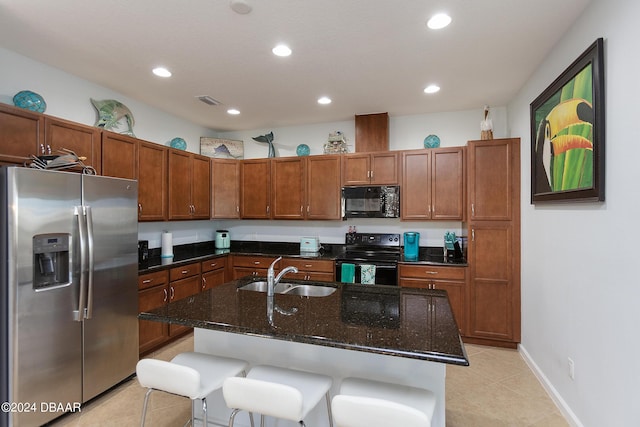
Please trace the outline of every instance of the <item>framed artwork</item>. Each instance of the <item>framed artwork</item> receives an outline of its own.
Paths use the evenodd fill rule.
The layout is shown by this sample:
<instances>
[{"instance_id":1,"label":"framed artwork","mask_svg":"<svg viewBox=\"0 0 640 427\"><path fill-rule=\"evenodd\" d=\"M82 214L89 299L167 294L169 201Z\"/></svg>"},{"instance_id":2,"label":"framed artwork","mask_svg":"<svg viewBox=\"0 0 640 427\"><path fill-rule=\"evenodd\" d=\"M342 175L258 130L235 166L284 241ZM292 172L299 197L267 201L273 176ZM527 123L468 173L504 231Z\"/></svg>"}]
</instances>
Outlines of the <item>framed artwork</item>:
<instances>
[{"instance_id":1,"label":"framed artwork","mask_svg":"<svg viewBox=\"0 0 640 427\"><path fill-rule=\"evenodd\" d=\"M603 38L599 38L576 60L541 94L530 105L531 137L531 203L563 201L604 201L605 131Z\"/></svg>"},{"instance_id":2,"label":"framed artwork","mask_svg":"<svg viewBox=\"0 0 640 427\"><path fill-rule=\"evenodd\" d=\"M205 137L200 137L200 154L215 158L238 159L242 159L244 156L244 150L243 141Z\"/></svg>"}]
</instances>

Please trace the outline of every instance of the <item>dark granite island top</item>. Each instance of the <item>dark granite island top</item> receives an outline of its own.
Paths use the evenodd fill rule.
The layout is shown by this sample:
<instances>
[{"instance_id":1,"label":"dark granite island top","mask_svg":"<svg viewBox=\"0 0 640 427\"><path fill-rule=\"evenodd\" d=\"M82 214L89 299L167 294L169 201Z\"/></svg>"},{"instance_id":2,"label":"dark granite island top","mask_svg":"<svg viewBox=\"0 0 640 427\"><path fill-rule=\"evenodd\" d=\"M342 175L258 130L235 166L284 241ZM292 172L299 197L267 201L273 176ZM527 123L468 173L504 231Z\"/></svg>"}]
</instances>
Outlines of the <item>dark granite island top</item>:
<instances>
[{"instance_id":1,"label":"dark granite island top","mask_svg":"<svg viewBox=\"0 0 640 427\"><path fill-rule=\"evenodd\" d=\"M337 287L332 295L321 297L311 297L282 294L275 294L275 304L286 310L296 307L299 311L289 316L275 313L273 325L269 324L266 313L266 293L239 289L238 288L253 281L265 279L249 276L223 285L139 315L141 319L178 324L193 327L268 338L428 361L460 365L469 364L445 291L435 290L402 288L390 286L373 286L288 280L282 279L287 282L313 284Z\"/></svg>"}]
</instances>

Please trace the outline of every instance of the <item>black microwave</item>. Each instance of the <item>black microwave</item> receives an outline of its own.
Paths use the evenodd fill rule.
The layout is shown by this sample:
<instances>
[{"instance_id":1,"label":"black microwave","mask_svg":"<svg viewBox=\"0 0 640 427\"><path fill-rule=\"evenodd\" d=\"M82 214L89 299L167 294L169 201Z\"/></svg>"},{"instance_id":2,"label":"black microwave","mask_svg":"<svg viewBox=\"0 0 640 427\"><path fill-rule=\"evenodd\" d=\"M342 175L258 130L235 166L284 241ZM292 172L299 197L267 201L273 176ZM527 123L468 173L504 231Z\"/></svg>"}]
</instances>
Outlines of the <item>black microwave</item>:
<instances>
[{"instance_id":1,"label":"black microwave","mask_svg":"<svg viewBox=\"0 0 640 427\"><path fill-rule=\"evenodd\" d=\"M356 187L342 187L342 218L398 218L400 215L400 191L399 186L360 186Z\"/></svg>"}]
</instances>

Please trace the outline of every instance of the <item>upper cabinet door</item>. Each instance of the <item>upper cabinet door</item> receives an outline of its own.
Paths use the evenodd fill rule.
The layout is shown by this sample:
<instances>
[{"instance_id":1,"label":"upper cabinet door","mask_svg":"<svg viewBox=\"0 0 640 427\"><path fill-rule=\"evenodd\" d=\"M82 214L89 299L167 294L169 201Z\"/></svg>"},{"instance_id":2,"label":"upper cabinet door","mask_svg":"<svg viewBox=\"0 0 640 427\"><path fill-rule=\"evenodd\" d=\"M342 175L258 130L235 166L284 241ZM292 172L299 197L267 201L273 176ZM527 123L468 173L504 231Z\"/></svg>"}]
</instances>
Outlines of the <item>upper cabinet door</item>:
<instances>
[{"instance_id":1,"label":"upper cabinet door","mask_svg":"<svg viewBox=\"0 0 640 427\"><path fill-rule=\"evenodd\" d=\"M343 159L342 182L343 186L366 185L370 184L370 177L371 165L370 167L371 158L369 154L345 154Z\"/></svg>"},{"instance_id":2,"label":"upper cabinet door","mask_svg":"<svg viewBox=\"0 0 640 427\"><path fill-rule=\"evenodd\" d=\"M519 202L514 200L513 176L519 176L519 139L499 139L486 141L469 141L468 145L469 163L469 217L470 221L481 220L512 220L514 204Z\"/></svg>"},{"instance_id":3,"label":"upper cabinet door","mask_svg":"<svg viewBox=\"0 0 640 427\"><path fill-rule=\"evenodd\" d=\"M433 150L431 161L431 192L432 204L431 218L435 220L463 220L465 207L464 203L465 197L465 173L464 160L465 154L464 147L453 147Z\"/></svg>"},{"instance_id":4,"label":"upper cabinet door","mask_svg":"<svg viewBox=\"0 0 640 427\"><path fill-rule=\"evenodd\" d=\"M240 177L240 161L232 159L212 159L211 202L212 207L211 218L240 218L240 191L239 187Z\"/></svg>"},{"instance_id":5,"label":"upper cabinet door","mask_svg":"<svg viewBox=\"0 0 640 427\"><path fill-rule=\"evenodd\" d=\"M397 185L399 181L398 176L398 154L394 152L384 152L380 153L371 153L371 163L370 183L376 185Z\"/></svg>"},{"instance_id":6,"label":"upper cabinet door","mask_svg":"<svg viewBox=\"0 0 640 427\"><path fill-rule=\"evenodd\" d=\"M209 157L198 155L193 155L192 160L192 171L191 194L192 216L195 219L209 219L211 206L210 201L210 174L211 166Z\"/></svg>"},{"instance_id":7,"label":"upper cabinet door","mask_svg":"<svg viewBox=\"0 0 640 427\"><path fill-rule=\"evenodd\" d=\"M44 116L37 113L0 103L0 164L22 164L27 160L30 155L39 155L46 154L44 147L44 134L43 130Z\"/></svg>"},{"instance_id":8,"label":"upper cabinet door","mask_svg":"<svg viewBox=\"0 0 640 427\"><path fill-rule=\"evenodd\" d=\"M270 163L269 159L241 160L241 180L240 184L241 196L241 217L249 219L266 219L270 218L270 190L271 186L270 181Z\"/></svg>"},{"instance_id":9,"label":"upper cabinet door","mask_svg":"<svg viewBox=\"0 0 640 427\"><path fill-rule=\"evenodd\" d=\"M271 160L271 186L272 184L271 217L274 219L304 219L305 187L305 163L303 158L299 157L290 157L286 158L279 158Z\"/></svg>"},{"instance_id":10,"label":"upper cabinet door","mask_svg":"<svg viewBox=\"0 0 640 427\"><path fill-rule=\"evenodd\" d=\"M402 153L402 185L400 197L401 201L401 216L403 220L425 220L431 218L431 151L407 151Z\"/></svg>"},{"instance_id":11,"label":"upper cabinet door","mask_svg":"<svg viewBox=\"0 0 640 427\"><path fill-rule=\"evenodd\" d=\"M306 218L310 220L341 220L341 164L342 156L330 155L325 156L311 156L306 158L307 165L306 184L307 192Z\"/></svg>"},{"instance_id":12,"label":"upper cabinet door","mask_svg":"<svg viewBox=\"0 0 640 427\"><path fill-rule=\"evenodd\" d=\"M98 128L51 117L45 116L45 145L51 150L51 154L56 155L61 154L60 149L67 149L72 151L79 157L85 157L84 164L95 168L98 174L102 174L101 165L101 132Z\"/></svg>"},{"instance_id":13,"label":"upper cabinet door","mask_svg":"<svg viewBox=\"0 0 640 427\"><path fill-rule=\"evenodd\" d=\"M106 176L130 179L136 179L138 176L137 167L138 158L137 154L138 146L138 140L132 137L107 131L102 131L102 175Z\"/></svg>"},{"instance_id":14,"label":"upper cabinet door","mask_svg":"<svg viewBox=\"0 0 640 427\"><path fill-rule=\"evenodd\" d=\"M192 215L191 198L191 169L192 165L190 153L171 149L169 151L169 165L168 169L169 173L169 220L191 219Z\"/></svg>"},{"instance_id":15,"label":"upper cabinet door","mask_svg":"<svg viewBox=\"0 0 640 427\"><path fill-rule=\"evenodd\" d=\"M137 167L138 165L138 181L139 221L163 221L168 219L168 205L167 201L168 193L168 182L167 178L168 168L168 148L164 146L144 141L139 141Z\"/></svg>"}]
</instances>

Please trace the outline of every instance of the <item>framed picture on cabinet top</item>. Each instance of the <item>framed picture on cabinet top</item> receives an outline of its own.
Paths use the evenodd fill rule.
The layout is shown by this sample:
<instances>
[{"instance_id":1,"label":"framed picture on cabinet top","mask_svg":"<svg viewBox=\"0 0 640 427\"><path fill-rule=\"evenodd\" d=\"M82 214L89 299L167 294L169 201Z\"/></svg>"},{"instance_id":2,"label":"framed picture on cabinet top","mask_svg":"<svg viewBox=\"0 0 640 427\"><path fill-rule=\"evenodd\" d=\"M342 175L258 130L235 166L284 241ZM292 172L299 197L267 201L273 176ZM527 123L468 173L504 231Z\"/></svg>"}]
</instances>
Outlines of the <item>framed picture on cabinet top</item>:
<instances>
[{"instance_id":1,"label":"framed picture on cabinet top","mask_svg":"<svg viewBox=\"0 0 640 427\"><path fill-rule=\"evenodd\" d=\"M244 155L244 150L243 141L239 140L234 140L206 137L200 137L200 154L203 155L215 158L232 159L243 159Z\"/></svg>"},{"instance_id":2,"label":"framed picture on cabinet top","mask_svg":"<svg viewBox=\"0 0 640 427\"><path fill-rule=\"evenodd\" d=\"M530 105L531 139L531 202L604 201L605 129L603 38L599 38L577 59L543 92Z\"/></svg>"}]
</instances>

